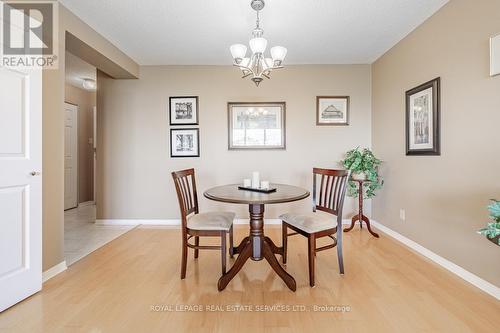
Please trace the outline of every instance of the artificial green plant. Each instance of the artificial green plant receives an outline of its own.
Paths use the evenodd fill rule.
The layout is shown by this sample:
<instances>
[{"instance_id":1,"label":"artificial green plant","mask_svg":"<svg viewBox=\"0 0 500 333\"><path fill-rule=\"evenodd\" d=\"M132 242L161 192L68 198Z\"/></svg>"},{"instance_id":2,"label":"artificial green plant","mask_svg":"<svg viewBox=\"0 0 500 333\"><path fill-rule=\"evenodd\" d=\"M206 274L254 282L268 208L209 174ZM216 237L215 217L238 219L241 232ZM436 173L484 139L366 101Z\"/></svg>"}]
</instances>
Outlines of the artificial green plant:
<instances>
[{"instance_id":1,"label":"artificial green plant","mask_svg":"<svg viewBox=\"0 0 500 333\"><path fill-rule=\"evenodd\" d=\"M364 186L365 191L364 198L371 198L375 196L375 192L383 186L383 180L379 173L378 168L382 162L380 159L376 158L371 150L367 148L362 149L358 147L347 152L344 159L341 162L344 168L352 171L352 173L365 173L367 182ZM347 192L348 196L354 197L358 196L358 187L355 181L350 180L348 183Z\"/></svg>"},{"instance_id":2,"label":"artificial green plant","mask_svg":"<svg viewBox=\"0 0 500 333\"><path fill-rule=\"evenodd\" d=\"M492 221L492 222L488 223L486 227L479 230L478 233L484 235L491 240L500 235L500 200L492 200L492 203L488 207ZM500 237L496 239L497 244L500 245Z\"/></svg>"}]
</instances>

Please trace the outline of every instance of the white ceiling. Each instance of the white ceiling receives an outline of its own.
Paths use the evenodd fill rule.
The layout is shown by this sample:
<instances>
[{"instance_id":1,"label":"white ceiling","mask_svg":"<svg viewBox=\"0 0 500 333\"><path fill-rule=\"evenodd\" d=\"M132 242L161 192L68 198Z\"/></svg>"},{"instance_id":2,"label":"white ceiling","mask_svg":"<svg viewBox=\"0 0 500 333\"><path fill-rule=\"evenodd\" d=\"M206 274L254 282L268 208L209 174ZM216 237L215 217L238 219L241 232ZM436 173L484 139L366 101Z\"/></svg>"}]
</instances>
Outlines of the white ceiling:
<instances>
[{"instance_id":1,"label":"white ceiling","mask_svg":"<svg viewBox=\"0 0 500 333\"><path fill-rule=\"evenodd\" d=\"M81 59L70 53L66 51L65 60L65 73L66 83L67 83L78 88L83 89L83 79L89 79L96 80L96 68Z\"/></svg>"},{"instance_id":2,"label":"white ceiling","mask_svg":"<svg viewBox=\"0 0 500 333\"><path fill-rule=\"evenodd\" d=\"M85 0L59 0L68 8L141 65L182 64L200 64L231 65L229 46L234 43L247 43L255 23L255 13L250 7L250 0ZM288 47L287 64L338 64L371 63L384 53L444 5L448 0L266 0L266 6L261 13L262 26L270 47L277 44Z\"/></svg>"}]
</instances>

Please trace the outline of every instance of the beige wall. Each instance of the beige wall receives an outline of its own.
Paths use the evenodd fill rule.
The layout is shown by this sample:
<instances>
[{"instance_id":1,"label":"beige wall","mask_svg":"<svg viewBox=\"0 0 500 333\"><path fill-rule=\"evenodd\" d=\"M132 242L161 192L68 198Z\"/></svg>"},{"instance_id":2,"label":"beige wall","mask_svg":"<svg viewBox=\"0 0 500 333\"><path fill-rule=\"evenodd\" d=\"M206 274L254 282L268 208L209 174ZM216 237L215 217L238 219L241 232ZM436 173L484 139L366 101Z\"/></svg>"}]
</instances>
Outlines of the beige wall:
<instances>
[{"instance_id":1,"label":"beige wall","mask_svg":"<svg viewBox=\"0 0 500 333\"><path fill-rule=\"evenodd\" d=\"M67 84L65 86L65 101L78 106L78 202L81 203L94 200L93 195L93 144L88 141L93 138L93 109L96 105L96 92L84 90Z\"/></svg>"},{"instance_id":2,"label":"beige wall","mask_svg":"<svg viewBox=\"0 0 500 333\"><path fill-rule=\"evenodd\" d=\"M126 70L131 75L137 77L140 69L136 63L60 4L59 17L59 42L58 46L59 69L44 70L43 75L43 197L43 270L46 270L64 261L64 170L63 152L64 146L64 119L63 115L65 82L64 68L65 64L65 42L66 32L69 32L96 50L107 59ZM98 63L93 63L96 67L100 67Z\"/></svg>"},{"instance_id":3,"label":"beige wall","mask_svg":"<svg viewBox=\"0 0 500 333\"><path fill-rule=\"evenodd\" d=\"M313 166L334 168L345 151L357 146L369 146L371 138L371 70L369 65L332 65L328 66L288 66L285 70L273 73L273 78L264 82L257 89L249 79L241 79L237 69L230 66L187 66L141 67L140 80L115 80L98 77L98 138L98 170L103 172L98 179L98 218L111 219L172 219L180 216L170 171L192 167L196 168L201 209L231 209L236 211L240 217L249 217L245 206L216 204L202 197L203 191L212 186L238 182L255 170L261 171L263 177L272 181L288 183L311 188ZM228 151L227 146L227 101L286 101L286 119L287 149L283 151ZM170 158L169 145L168 102L169 96L199 95L200 106L201 158ZM319 127L315 125L316 95L351 95L350 126ZM292 205L269 205L266 217L275 218L281 212L290 209ZM296 203L295 209L310 209L310 199ZM346 213L353 211L353 200L347 200Z\"/></svg>"},{"instance_id":4,"label":"beige wall","mask_svg":"<svg viewBox=\"0 0 500 333\"><path fill-rule=\"evenodd\" d=\"M489 36L500 32L500 0L471 1L467 0L453 0L377 61L373 64L373 146L376 154L384 160L385 188L374 201L373 213L376 220L492 283L500 287L500 249L475 232L489 221L486 207L489 198L500 198L499 174L500 166L500 139L498 127L500 123L500 76L489 78ZM442 153L441 157L405 156L405 91L438 76L441 77L442 125L441 129ZM399 221L399 208L406 209L406 222Z\"/></svg>"}]
</instances>

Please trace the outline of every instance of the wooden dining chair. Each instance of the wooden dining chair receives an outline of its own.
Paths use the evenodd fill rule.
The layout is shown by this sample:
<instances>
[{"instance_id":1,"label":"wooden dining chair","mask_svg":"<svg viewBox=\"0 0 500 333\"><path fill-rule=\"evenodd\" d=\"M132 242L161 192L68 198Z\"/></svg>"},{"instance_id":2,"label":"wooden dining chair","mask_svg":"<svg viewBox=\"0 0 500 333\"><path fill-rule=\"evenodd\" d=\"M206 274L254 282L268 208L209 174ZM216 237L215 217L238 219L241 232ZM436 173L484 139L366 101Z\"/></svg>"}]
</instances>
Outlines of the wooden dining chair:
<instances>
[{"instance_id":1,"label":"wooden dining chair","mask_svg":"<svg viewBox=\"0 0 500 333\"><path fill-rule=\"evenodd\" d=\"M222 274L226 274L226 237L229 233L230 243L230 257L233 258L233 221L236 215L231 212L213 212L199 213L199 210L194 169L188 169L171 173L174 181L178 199L181 214L182 228L182 250L181 273L181 279L185 279L186 273L188 248L194 249L194 259L198 258L199 254L199 250L221 250ZM213 237L220 237L221 241L221 246L216 246L200 245L200 236ZM194 237L194 244L190 243L189 240Z\"/></svg>"},{"instance_id":2,"label":"wooden dining chair","mask_svg":"<svg viewBox=\"0 0 500 333\"><path fill-rule=\"evenodd\" d=\"M342 213L347 183L350 175L350 171L314 168L313 171L313 208L311 213L299 214L288 213L280 215L280 219L283 221L282 225L283 263L286 264L287 258L287 249L288 237L299 234L308 238L308 251L309 273L310 286L314 288L315 282L315 257L317 252L337 247L337 252L340 274L344 274L344 270L342 248ZM316 245L316 240L323 237L328 237L332 239L333 243L317 248ZM321 178L319 189L317 187L317 178ZM294 230L289 234L288 229ZM319 197L316 195L319 191Z\"/></svg>"}]
</instances>

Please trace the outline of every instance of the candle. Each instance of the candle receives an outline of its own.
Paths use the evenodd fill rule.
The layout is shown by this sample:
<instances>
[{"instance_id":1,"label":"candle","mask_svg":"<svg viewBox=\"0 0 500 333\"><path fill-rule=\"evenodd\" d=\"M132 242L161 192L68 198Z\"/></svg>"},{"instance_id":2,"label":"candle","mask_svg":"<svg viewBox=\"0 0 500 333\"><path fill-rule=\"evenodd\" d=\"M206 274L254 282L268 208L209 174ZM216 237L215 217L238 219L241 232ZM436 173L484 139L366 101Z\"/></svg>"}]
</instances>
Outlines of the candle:
<instances>
[{"instance_id":1,"label":"candle","mask_svg":"<svg viewBox=\"0 0 500 333\"><path fill-rule=\"evenodd\" d=\"M252 182L251 179L244 179L243 184L244 187L248 187L248 188L252 186Z\"/></svg>"},{"instance_id":2,"label":"candle","mask_svg":"<svg viewBox=\"0 0 500 333\"><path fill-rule=\"evenodd\" d=\"M255 188L259 188L260 186L260 177L259 172L253 172L252 175L252 187Z\"/></svg>"},{"instance_id":3,"label":"candle","mask_svg":"<svg viewBox=\"0 0 500 333\"><path fill-rule=\"evenodd\" d=\"M261 181L261 185L260 188L262 189L266 189L266 190L270 188L270 184L269 181Z\"/></svg>"}]
</instances>

